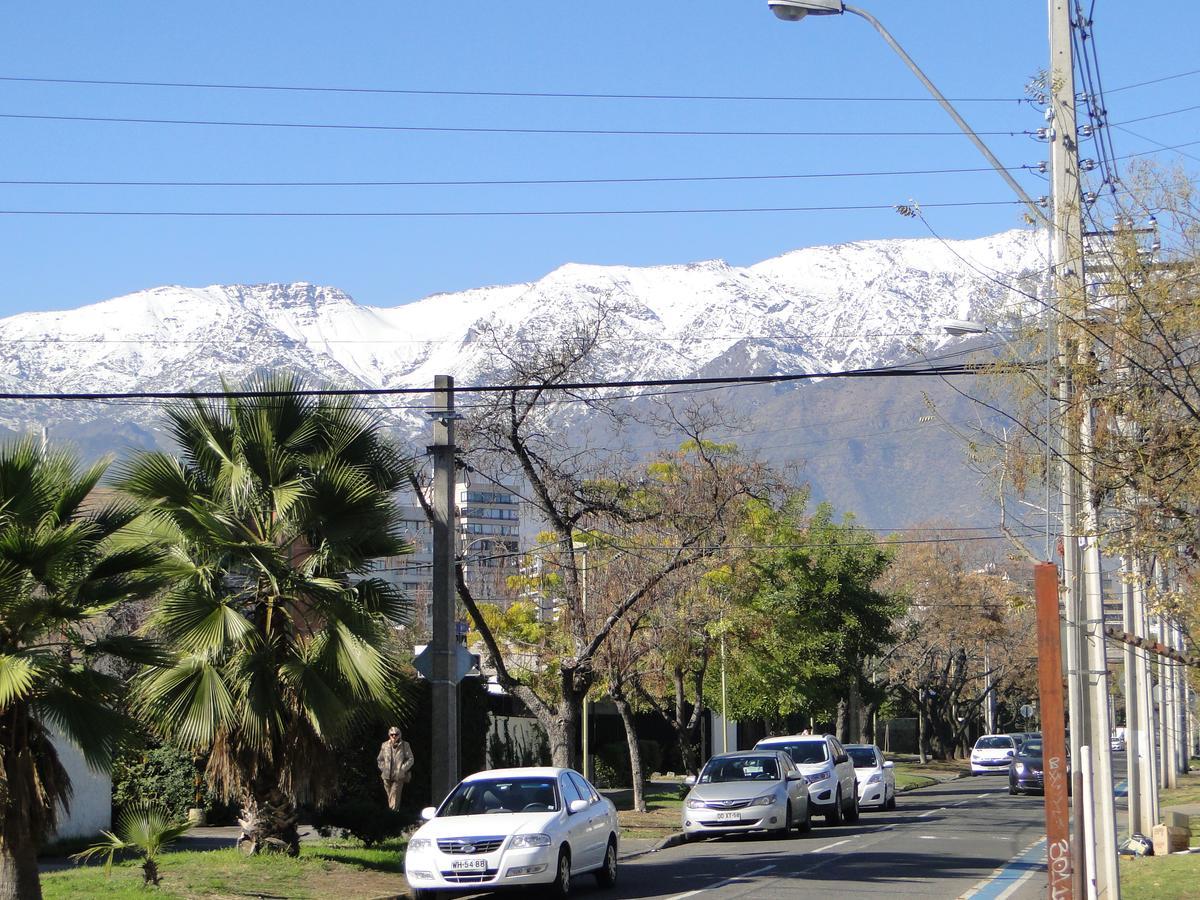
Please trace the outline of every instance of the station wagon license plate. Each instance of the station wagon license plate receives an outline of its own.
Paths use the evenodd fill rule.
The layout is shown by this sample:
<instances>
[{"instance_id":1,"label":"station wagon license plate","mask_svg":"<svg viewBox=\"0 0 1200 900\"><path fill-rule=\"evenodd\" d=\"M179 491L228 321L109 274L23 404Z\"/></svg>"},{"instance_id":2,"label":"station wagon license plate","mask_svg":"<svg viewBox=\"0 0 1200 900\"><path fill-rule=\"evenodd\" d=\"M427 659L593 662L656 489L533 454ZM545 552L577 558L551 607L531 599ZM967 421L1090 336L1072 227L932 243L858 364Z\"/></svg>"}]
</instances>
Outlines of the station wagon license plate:
<instances>
[{"instance_id":1,"label":"station wagon license plate","mask_svg":"<svg viewBox=\"0 0 1200 900\"><path fill-rule=\"evenodd\" d=\"M487 867L487 860L483 858L477 858L473 859L465 859L453 860L451 863L451 869L458 871L486 871Z\"/></svg>"},{"instance_id":2,"label":"station wagon license plate","mask_svg":"<svg viewBox=\"0 0 1200 900\"><path fill-rule=\"evenodd\" d=\"M741 821L741 816L739 812L717 812L716 817L717 821Z\"/></svg>"}]
</instances>

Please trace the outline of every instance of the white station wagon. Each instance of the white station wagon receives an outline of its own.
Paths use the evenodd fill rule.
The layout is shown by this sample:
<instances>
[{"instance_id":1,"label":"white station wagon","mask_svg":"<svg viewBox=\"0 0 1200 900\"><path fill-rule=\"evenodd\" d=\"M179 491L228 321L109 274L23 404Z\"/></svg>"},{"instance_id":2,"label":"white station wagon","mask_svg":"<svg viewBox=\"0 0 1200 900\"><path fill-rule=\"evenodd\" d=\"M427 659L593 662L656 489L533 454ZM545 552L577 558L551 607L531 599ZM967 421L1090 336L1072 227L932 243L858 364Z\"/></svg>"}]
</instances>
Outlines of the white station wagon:
<instances>
[{"instance_id":1,"label":"white station wagon","mask_svg":"<svg viewBox=\"0 0 1200 900\"><path fill-rule=\"evenodd\" d=\"M440 807L422 810L423 824L408 842L404 866L414 900L521 885L548 885L558 898L569 895L572 877L591 871L601 887L611 887L616 882L619 833L615 806L574 770L547 766L483 771L467 777L453 789Z\"/></svg>"}]
</instances>

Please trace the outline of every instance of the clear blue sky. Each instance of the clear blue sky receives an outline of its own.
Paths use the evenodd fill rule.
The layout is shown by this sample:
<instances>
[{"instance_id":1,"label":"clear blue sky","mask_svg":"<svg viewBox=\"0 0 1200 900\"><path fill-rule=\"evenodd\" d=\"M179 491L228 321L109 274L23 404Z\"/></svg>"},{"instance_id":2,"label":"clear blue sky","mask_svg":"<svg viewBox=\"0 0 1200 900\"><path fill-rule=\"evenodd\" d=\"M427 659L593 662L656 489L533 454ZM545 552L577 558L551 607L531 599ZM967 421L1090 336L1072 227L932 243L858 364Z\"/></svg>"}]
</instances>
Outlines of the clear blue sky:
<instances>
[{"instance_id":1,"label":"clear blue sky","mask_svg":"<svg viewBox=\"0 0 1200 900\"><path fill-rule=\"evenodd\" d=\"M761 0L669 2L341 2L78 2L9 4L0 40L0 114L479 128L722 131L954 131L954 126L866 22L852 16L779 23ZM365 304L394 305L439 291L535 279L568 261L649 265L720 257L741 265L814 243L927 234L923 225L888 210L623 216L395 218L187 218L0 215L0 316L33 309L66 308L157 285L305 280L340 287ZM962 136L685 136L524 134L227 127L0 118L0 181L442 181L790 175L979 167L985 163ZM1009 201L1011 192L993 172L971 174L709 182L519 186L217 187L0 185L4 210L367 212L687 209ZM1035 0L863 0L980 132L1025 132L1043 125L1037 109L1017 101L1028 78L1047 63L1046 3ZM1121 91L1127 85L1197 69L1200 4L1187 0L1143 4L1082 1L1094 14L1094 45L1113 124L1194 104L1200 74ZM879 98L922 98L915 102L576 99L232 90L41 83L18 78L159 81L412 90ZM928 210L929 223L944 237L977 236L1019 225L1019 208L1003 205ZM1200 138L1200 110L1129 125L1147 138L1175 145ZM985 138L1006 165L1037 165L1046 146L1022 134ZM1155 144L1114 128L1117 154L1153 150ZM1161 156L1196 167L1198 146ZM1045 193L1045 182L1033 173L1019 178L1033 196Z\"/></svg>"}]
</instances>

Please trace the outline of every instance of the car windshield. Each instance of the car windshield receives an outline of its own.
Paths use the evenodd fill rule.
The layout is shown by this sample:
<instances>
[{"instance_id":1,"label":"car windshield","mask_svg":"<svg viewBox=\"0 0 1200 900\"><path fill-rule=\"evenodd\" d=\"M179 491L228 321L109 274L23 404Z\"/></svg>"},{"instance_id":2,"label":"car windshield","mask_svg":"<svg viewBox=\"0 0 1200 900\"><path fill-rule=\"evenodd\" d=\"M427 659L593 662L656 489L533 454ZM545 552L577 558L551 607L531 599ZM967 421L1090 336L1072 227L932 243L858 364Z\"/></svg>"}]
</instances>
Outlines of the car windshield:
<instances>
[{"instance_id":1,"label":"car windshield","mask_svg":"<svg viewBox=\"0 0 1200 900\"><path fill-rule=\"evenodd\" d=\"M871 748L857 748L849 747L846 748L855 768L873 768L878 766L875 751Z\"/></svg>"},{"instance_id":2,"label":"car windshield","mask_svg":"<svg viewBox=\"0 0 1200 900\"><path fill-rule=\"evenodd\" d=\"M797 765L822 763L828 759L826 743L822 740L780 744L771 744L772 749L777 749L786 751Z\"/></svg>"},{"instance_id":3,"label":"car windshield","mask_svg":"<svg viewBox=\"0 0 1200 900\"><path fill-rule=\"evenodd\" d=\"M1014 742L1012 738L1005 736L987 736L979 738L974 749L981 750L1014 749Z\"/></svg>"},{"instance_id":4,"label":"car windshield","mask_svg":"<svg viewBox=\"0 0 1200 900\"><path fill-rule=\"evenodd\" d=\"M467 780L459 784L445 801L438 812L438 816L461 816L500 813L543 812L558 811L559 804L555 777L538 777Z\"/></svg>"},{"instance_id":5,"label":"car windshield","mask_svg":"<svg viewBox=\"0 0 1200 900\"><path fill-rule=\"evenodd\" d=\"M1022 754L1027 756L1038 757L1043 756L1043 741L1031 739L1026 741L1022 748Z\"/></svg>"},{"instance_id":6,"label":"car windshield","mask_svg":"<svg viewBox=\"0 0 1200 900\"><path fill-rule=\"evenodd\" d=\"M753 780L779 780L780 776L778 760L773 756L756 756L752 757L718 757L711 759L702 772L699 779L699 783L720 783Z\"/></svg>"}]
</instances>

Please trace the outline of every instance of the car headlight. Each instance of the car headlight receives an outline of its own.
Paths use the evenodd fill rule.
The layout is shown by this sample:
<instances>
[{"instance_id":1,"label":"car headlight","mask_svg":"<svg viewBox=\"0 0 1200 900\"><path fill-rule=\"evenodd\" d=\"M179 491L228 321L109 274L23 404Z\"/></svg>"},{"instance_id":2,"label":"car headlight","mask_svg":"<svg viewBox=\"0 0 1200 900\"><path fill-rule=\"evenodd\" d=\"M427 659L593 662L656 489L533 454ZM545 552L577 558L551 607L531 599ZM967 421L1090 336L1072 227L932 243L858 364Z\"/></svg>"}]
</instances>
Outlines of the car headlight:
<instances>
[{"instance_id":1,"label":"car headlight","mask_svg":"<svg viewBox=\"0 0 1200 900\"><path fill-rule=\"evenodd\" d=\"M413 838L408 842L407 849L409 851L427 850L431 848L432 844L432 840L429 838Z\"/></svg>"},{"instance_id":2,"label":"car headlight","mask_svg":"<svg viewBox=\"0 0 1200 900\"><path fill-rule=\"evenodd\" d=\"M549 835L542 833L515 835L510 846L515 849L539 847L545 847L551 845L551 839Z\"/></svg>"},{"instance_id":3,"label":"car headlight","mask_svg":"<svg viewBox=\"0 0 1200 900\"><path fill-rule=\"evenodd\" d=\"M866 784L869 785L879 783L882 779L881 773L876 772L867 779Z\"/></svg>"},{"instance_id":4,"label":"car headlight","mask_svg":"<svg viewBox=\"0 0 1200 900\"><path fill-rule=\"evenodd\" d=\"M773 793L759 797L753 800L750 806L769 806L779 801L779 796L777 792L773 792Z\"/></svg>"},{"instance_id":5,"label":"car headlight","mask_svg":"<svg viewBox=\"0 0 1200 900\"><path fill-rule=\"evenodd\" d=\"M810 785L824 780L830 777L830 772L819 772L812 774L808 774L804 776L805 782Z\"/></svg>"},{"instance_id":6,"label":"car headlight","mask_svg":"<svg viewBox=\"0 0 1200 900\"><path fill-rule=\"evenodd\" d=\"M1025 767L1023 763L1017 762L1015 764L1015 769L1018 774L1024 773Z\"/></svg>"},{"instance_id":7,"label":"car headlight","mask_svg":"<svg viewBox=\"0 0 1200 900\"><path fill-rule=\"evenodd\" d=\"M701 809L706 808L706 802L702 800L690 798L685 802L688 809Z\"/></svg>"}]
</instances>

